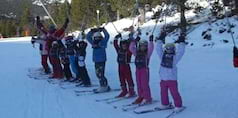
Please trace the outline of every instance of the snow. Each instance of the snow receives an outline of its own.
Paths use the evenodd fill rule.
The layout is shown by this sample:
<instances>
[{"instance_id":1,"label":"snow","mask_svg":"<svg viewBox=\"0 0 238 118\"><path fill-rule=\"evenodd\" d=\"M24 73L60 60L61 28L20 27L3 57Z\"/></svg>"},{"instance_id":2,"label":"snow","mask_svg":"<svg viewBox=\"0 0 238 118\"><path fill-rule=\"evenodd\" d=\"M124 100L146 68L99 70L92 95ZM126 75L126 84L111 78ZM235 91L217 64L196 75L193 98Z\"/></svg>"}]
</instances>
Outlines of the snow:
<instances>
[{"instance_id":1,"label":"snow","mask_svg":"<svg viewBox=\"0 0 238 118\"><path fill-rule=\"evenodd\" d=\"M0 39L0 57L0 78L1 76L0 89L1 97L0 104L0 118L11 118L15 117L20 118L113 118L145 118L164 117L172 111L164 111L151 113L140 115L136 115L131 111L123 112L120 106L131 103L134 99L125 100L111 104L107 104L103 102L97 102L94 100L117 96L118 92L112 92L94 95L84 94L81 96L75 96L74 90L90 90L94 88L80 88L62 89L59 84L51 84L44 80L35 80L27 76L29 68L40 68L40 56L37 48L33 48L30 42L30 37L15 38ZM179 89L185 106L188 108L175 118L238 118L237 106L238 106L237 97L238 73L237 69L233 67L232 58L232 50L233 46L230 34L226 32L221 34L217 31L220 27L227 28L221 23L226 23L226 19L219 20L209 25L208 22L193 26L196 28L188 34L188 45L184 56L178 66ZM118 76L116 60L116 51L110 43L107 50L107 55L108 59L106 69L106 74L111 88L120 88ZM151 59L150 66L150 85L153 99L160 100L160 90L159 83L160 79L158 74L160 62L156 53L154 52ZM87 49L87 68L93 84L99 84L95 75L94 66L92 59L92 50L89 45ZM155 21L151 20L142 26L142 39L147 39L146 31L151 34ZM131 25L134 19L123 19L114 23L121 33L122 29ZM211 27L212 40L208 41L202 39L201 33ZM117 33L112 24L112 22L105 26L111 35L111 42ZM234 35L237 42L238 30L238 21L235 17L228 19L237 26L231 30L236 32ZM174 41L177 37L178 31L171 35L166 38L167 43ZM160 29L164 24L164 22L158 24L154 35L158 35ZM135 65L131 64L134 82L135 82ZM176 17L168 18L167 23L175 21ZM223 39L229 40L229 43L222 43ZM204 44L214 44L214 45L204 47ZM192 12L188 12L188 16L193 16ZM125 39L128 33L123 33ZM120 108L114 109L112 106L117 106ZM156 107L159 103L153 105ZM191 46L192 42L195 45Z\"/></svg>"}]
</instances>

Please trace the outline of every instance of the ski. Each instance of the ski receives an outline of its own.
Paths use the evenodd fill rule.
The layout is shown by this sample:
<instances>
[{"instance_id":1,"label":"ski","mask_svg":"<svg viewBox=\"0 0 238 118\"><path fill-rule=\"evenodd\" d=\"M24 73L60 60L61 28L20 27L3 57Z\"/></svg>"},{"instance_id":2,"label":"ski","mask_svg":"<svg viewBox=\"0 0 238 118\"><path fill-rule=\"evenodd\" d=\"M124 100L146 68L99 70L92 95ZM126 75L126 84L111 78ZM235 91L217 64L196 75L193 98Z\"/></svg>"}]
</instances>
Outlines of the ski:
<instances>
[{"instance_id":1,"label":"ski","mask_svg":"<svg viewBox=\"0 0 238 118\"><path fill-rule=\"evenodd\" d=\"M148 103L137 104L133 104L126 106L122 108L122 111L126 111L124 112L134 110L141 107L153 104L159 102L157 101L151 101L153 102L148 104Z\"/></svg>"},{"instance_id":2,"label":"ski","mask_svg":"<svg viewBox=\"0 0 238 118\"><path fill-rule=\"evenodd\" d=\"M51 84L60 84L61 81L56 79L48 79L47 82Z\"/></svg>"},{"instance_id":3,"label":"ski","mask_svg":"<svg viewBox=\"0 0 238 118\"><path fill-rule=\"evenodd\" d=\"M97 99L94 101L99 102L103 102L116 99L118 98L114 97L110 97L108 98L101 99Z\"/></svg>"},{"instance_id":4,"label":"ski","mask_svg":"<svg viewBox=\"0 0 238 118\"><path fill-rule=\"evenodd\" d=\"M111 89L111 90L107 92L95 93L95 91L93 90L79 90L81 91L76 90L74 91L76 95L76 96L80 96L84 93L94 94L98 94L112 92L119 91L122 89Z\"/></svg>"},{"instance_id":5,"label":"ski","mask_svg":"<svg viewBox=\"0 0 238 118\"><path fill-rule=\"evenodd\" d=\"M28 76L30 78L32 78L38 80L44 80L48 79L48 76L50 76L46 74L42 71L44 70L38 69L33 69L29 68L28 71L27 77Z\"/></svg>"},{"instance_id":6,"label":"ski","mask_svg":"<svg viewBox=\"0 0 238 118\"><path fill-rule=\"evenodd\" d=\"M174 111L167 115L165 118L172 118L176 115L182 112L187 108L185 107L183 107L182 110L181 110L178 112L176 112Z\"/></svg>"},{"instance_id":7,"label":"ski","mask_svg":"<svg viewBox=\"0 0 238 118\"><path fill-rule=\"evenodd\" d=\"M117 102L121 102L119 101L130 99L135 97L137 96L133 96L131 97L122 97L111 100L110 100L105 103L110 104Z\"/></svg>"},{"instance_id":8,"label":"ski","mask_svg":"<svg viewBox=\"0 0 238 118\"><path fill-rule=\"evenodd\" d=\"M77 84L73 83L72 82L70 86L70 84L68 85L61 85L59 86L63 89L68 89L81 88L85 88L98 87L98 85L84 86L82 85L78 86Z\"/></svg>"},{"instance_id":9,"label":"ski","mask_svg":"<svg viewBox=\"0 0 238 118\"><path fill-rule=\"evenodd\" d=\"M162 111L174 109L174 106L170 105L170 107L166 109L161 109L157 107L150 109L137 111L135 109L134 112L136 114L142 114L154 112Z\"/></svg>"},{"instance_id":10,"label":"ski","mask_svg":"<svg viewBox=\"0 0 238 118\"><path fill-rule=\"evenodd\" d=\"M94 90L75 90L76 93L81 93L90 92L94 92ZM112 89L108 92L113 91L120 91L122 89ZM96 92L96 94L97 94L97 93Z\"/></svg>"}]
</instances>

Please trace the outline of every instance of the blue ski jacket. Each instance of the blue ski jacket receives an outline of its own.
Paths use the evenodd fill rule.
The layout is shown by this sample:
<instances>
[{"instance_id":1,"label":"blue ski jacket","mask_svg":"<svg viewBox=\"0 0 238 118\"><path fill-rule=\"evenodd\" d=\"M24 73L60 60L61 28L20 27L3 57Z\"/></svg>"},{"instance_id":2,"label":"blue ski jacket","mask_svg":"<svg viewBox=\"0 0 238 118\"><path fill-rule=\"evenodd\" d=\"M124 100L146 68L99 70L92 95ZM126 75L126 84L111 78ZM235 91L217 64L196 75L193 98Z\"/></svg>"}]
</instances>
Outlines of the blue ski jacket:
<instances>
[{"instance_id":1,"label":"blue ski jacket","mask_svg":"<svg viewBox=\"0 0 238 118\"><path fill-rule=\"evenodd\" d=\"M107 58L106 53L107 44L109 40L110 36L107 30L105 29L102 30L102 31L104 34L104 39L99 42L99 47L97 48L93 48L93 61L96 62L106 62ZM90 44L93 45L93 36L94 32L90 31L87 35L87 39Z\"/></svg>"}]
</instances>

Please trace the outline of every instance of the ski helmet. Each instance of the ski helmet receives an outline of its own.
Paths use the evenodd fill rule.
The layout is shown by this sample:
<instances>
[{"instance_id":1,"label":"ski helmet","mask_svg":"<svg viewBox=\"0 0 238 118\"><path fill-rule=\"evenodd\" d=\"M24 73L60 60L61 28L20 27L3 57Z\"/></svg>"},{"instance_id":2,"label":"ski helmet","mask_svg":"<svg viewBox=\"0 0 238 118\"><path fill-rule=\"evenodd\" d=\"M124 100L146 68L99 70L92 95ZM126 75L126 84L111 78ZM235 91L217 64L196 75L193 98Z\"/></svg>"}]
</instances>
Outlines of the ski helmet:
<instances>
[{"instance_id":1,"label":"ski helmet","mask_svg":"<svg viewBox=\"0 0 238 118\"><path fill-rule=\"evenodd\" d=\"M75 37L72 36L68 36L66 37L65 38L65 44L68 45L72 43L73 42L73 38Z\"/></svg>"},{"instance_id":2,"label":"ski helmet","mask_svg":"<svg viewBox=\"0 0 238 118\"><path fill-rule=\"evenodd\" d=\"M77 45L78 43L78 47L85 47L83 46L87 45L85 41L81 40L82 41L78 41Z\"/></svg>"},{"instance_id":3,"label":"ski helmet","mask_svg":"<svg viewBox=\"0 0 238 118\"><path fill-rule=\"evenodd\" d=\"M128 49L130 41L128 40L121 40L120 43L120 48L122 48L124 50Z\"/></svg>"},{"instance_id":4,"label":"ski helmet","mask_svg":"<svg viewBox=\"0 0 238 118\"><path fill-rule=\"evenodd\" d=\"M175 44L173 43L167 43L164 47L164 49L166 53L175 54Z\"/></svg>"},{"instance_id":5,"label":"ski helmet","mask_svg":"<svg viewBox=\"0 0 238 118\"><path fill-rule=\"evenodd\" d=\"M120 42L120 46L124 45L128 45L129 44L129 40L121 40Z\"/></svg>"},{"instance_id":6,"label":"ski helmet","mask_svg":"<svg viewBox=\"0 0 238 118\"><path fill-rule=\"evenodd\" d=\"M140 40L139 43L139 50L147 50L148 45L148 41L144 40Z\"/></svg>"},{"instance_id":7,"label":"ski helmet","mask_svg":"<svg viewBox=\"0 0 238 118\"><path fill-rule=\"evenodd\" d=\"M58 42L57 41L53 41L52 44L52 46L58 46Z\"/></svg>"},{"instance_id":8,"label":"ski helmet","mask_svg":"<svg viewBox=\"0 0 238 118\"><path fill-rule=\"evenodd\" d=\"M140 40L139 43L139 47L144 46L148 46L148 41L144 40Z\"/></svg>"},{"instance_id":9,"label":"ski helmet","mask_svg":"<svg viewBox=\"0 0 238 118\"><path fill-rule=\"evenodd\" d=\"M54 33L56 30L55 24L54 26L53 24L49 26L49 31L50 33Z\"/></svg>"},{"instance_id":10,"label":"ski helmet","mask_svg":"<svg viewBox=\"0 0 238 118\"><path fill-rule=\"evenodd\" d=\"M102 34L100 33L102 32L95 32L93 35L93 40L102 40L103 38Z\"/></svg>"}]
</instances>

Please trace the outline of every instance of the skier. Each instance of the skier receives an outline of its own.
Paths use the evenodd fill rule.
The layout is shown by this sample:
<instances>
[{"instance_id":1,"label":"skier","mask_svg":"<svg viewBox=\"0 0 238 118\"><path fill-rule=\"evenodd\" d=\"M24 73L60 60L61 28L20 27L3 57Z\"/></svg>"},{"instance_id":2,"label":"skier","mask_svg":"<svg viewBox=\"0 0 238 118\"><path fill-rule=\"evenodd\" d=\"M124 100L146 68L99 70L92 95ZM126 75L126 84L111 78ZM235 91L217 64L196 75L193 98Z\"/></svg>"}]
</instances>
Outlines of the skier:
<instances>
[{"instance_id":1,"label":"skier","mask_svg":"<svg viewBox=\"0 0 238 118\"><path fill-rule=\"evenodd\" d=\"M151 35L148 44L148 41L144 40L140 40L140 38L138 35L137 38L133 41L132 41L129 48L132 53L135 57L136 73L136 78L138 93L138 98L131 104L142 104L140 103L146 104L150 104L152 101L151 93L149 85L149 66L148 68L150 58L152 54L154 48L153 39L153 35ZM138 48L136 45L137 41L139 43Z\"/></svg>"},{"instance_id":2,"label":"skier","mask_svg":"<svg viewBox=\"0 0 238 118\"><path fill-rule=\"evenodd\" d=\"M34 45L36 43L40 44L39 48L41 56L41 62L42 66L44 69L45 74L49 74L51 73L50 68L48 64L48 51L46 49L46 39L44 35L39 36L37 38L33 37L32 38L31 43Z\"/></svg>"},{"instance_id":3,"label":"skier","mask_svg":"<svg viewBox=\"0 0 238 118\"><path fill-rule=\"evenodd\" d=\"M53 67L53 75L49 78L53 78L60 79L64 78L63 72L61 64L59 57L59 52L60 48L58 43L57 41L53 41L52 43L52 47L50 48L49 55L51 63Z\"/></svg>"},{"instance_id":4,"label":"skier","mask_svg":"<svg viewBox=\"0 0 238 118\"><path fill-rule=\"evenodd\" d=\"M171 107L170 102L169 104L168 90L169 90L172 96L174 101L175 107L174 111L177 112L181 111L183 109L182 104L182 99L178 90L177 73L177 68L176 66L177 64L181 59L184 54L185 50L185 37L186 37L184 33L181 33L181 34L176 42L178 44L177 48L174 43L169 43L164 46L164 48L162 48L163 42L165 42L165 36L163 36L159 38L157 38L157 52L161 61L160 71L159 72L161 80L160 84L161 90L161 105L158 107L161 109L170 109Z\"/></svg>"},{"instance_id":5,"label":"skier","mask_svg":"<svg viewBox=\"0 0 238 118\"><path fill-rule=\"evenodd\" d=\"M64 24L61 28L57 30L54 25L50 25L48 30L46 29L40 21L40 17L38 15L37 17L37 28L45 35L46 39L46 45L45 50L47 50L49 52L51 50L52 44L53 41L60 40L63 38L66 27L67 28L69 21L69 20L67 17ZM62 68L60 63L61 62L56 59L56 61L54 57L53 59L50 58L54 56L51 56L49 57L51 65L53 66L57 65L56 67L52 67L54 68L53 71L53 76L52 76L49 78L62 78L62 76L54 76L55 75L61 75L59 74L55 74L57 73L61 73L56 71L60 71ZM57 68L58 67L60 68Z\"/></svg>"},{"instance_id":6,"label":"skier","mask_svg":"<svg viewBox=\"0 0 238 118\"><path fill-rule=\"evenodd\" d=\"M118 96L116 96L117 98L124 97L129 93L129 96L127 97L134 97L136 95L134 89L134 83L132 77L130 65L131 59L132 54L129 49L130 40L122 40L120 41L120 45L118 45L118 39L122 38L121 34L118 34L115 38L113 44L114 42L114 48L116 49L117 55L117 61L119 65L118 67L119 73L119 77L122 91L121 92Z\"/></svg>"},{"instance_id":7,"label":"skier","mask_svg":"<svg viewBox=\"0 0 238 118\"><path fill-rule=\"evenodd\" d=\"M93 60L95 64L95 68L96 74L98 78L100 83L100 87L98 89L94 89L95 94L96 93L109 92L111 90L108 84L108 82L104 74L105 74L105 67L107 58L106 57L106 52L107 44L109 40L110 36L108 32L105 28L94 28L96 29L91 29L91 31L87 34L87 38L88 42L92 45L93 51ZM102 31L104 34L104 38L101 33Z\"/></svg>"},{"instance_id":8,"label":"skier","mask_svg":"<svg viewBox=\"0 0 238 118\"><path fill-rule=\"evenodd\" d=\"M63 71L66 78L65 82L66 81L69 81L73 78L72 75L70 67L70 63L69 58L67 54L66 48L65 47L61 40L56 41L58 42L59 46L59 52L60 60L63 65Z\"/></svg>"},{"instance_id":9,"label":"skier","mask_svg":"<svg viewBox=\"0 0 238 118\"><path fill-rule=\"evenodd\" d=\"M86 87L90 87L91 85L90 77L89 77L85 62L86 57L86 53L87 43L83 40L76 40L76 46L75 50L76 54L76 59L77 63L76 63L80 74L79 75L80 79L81 77L82 83L80 84L79 85Z\"/></svg>"},{"instance_id":10,"label":"skier","mask_svg":"<svg viewBox=\"0 0 238 118\"><path fill-rule=\"evenodd\" d=\"M76 77L75 79L71 80L71 82L77 82L81 81L79 70L78 66L77 65L77 60L75 54L76 43L75 43L73 39L75 38L73 36L69 36L65 38L67 55L69 56L70 65L72 70Z\"/></svg>"}]
</instances>

